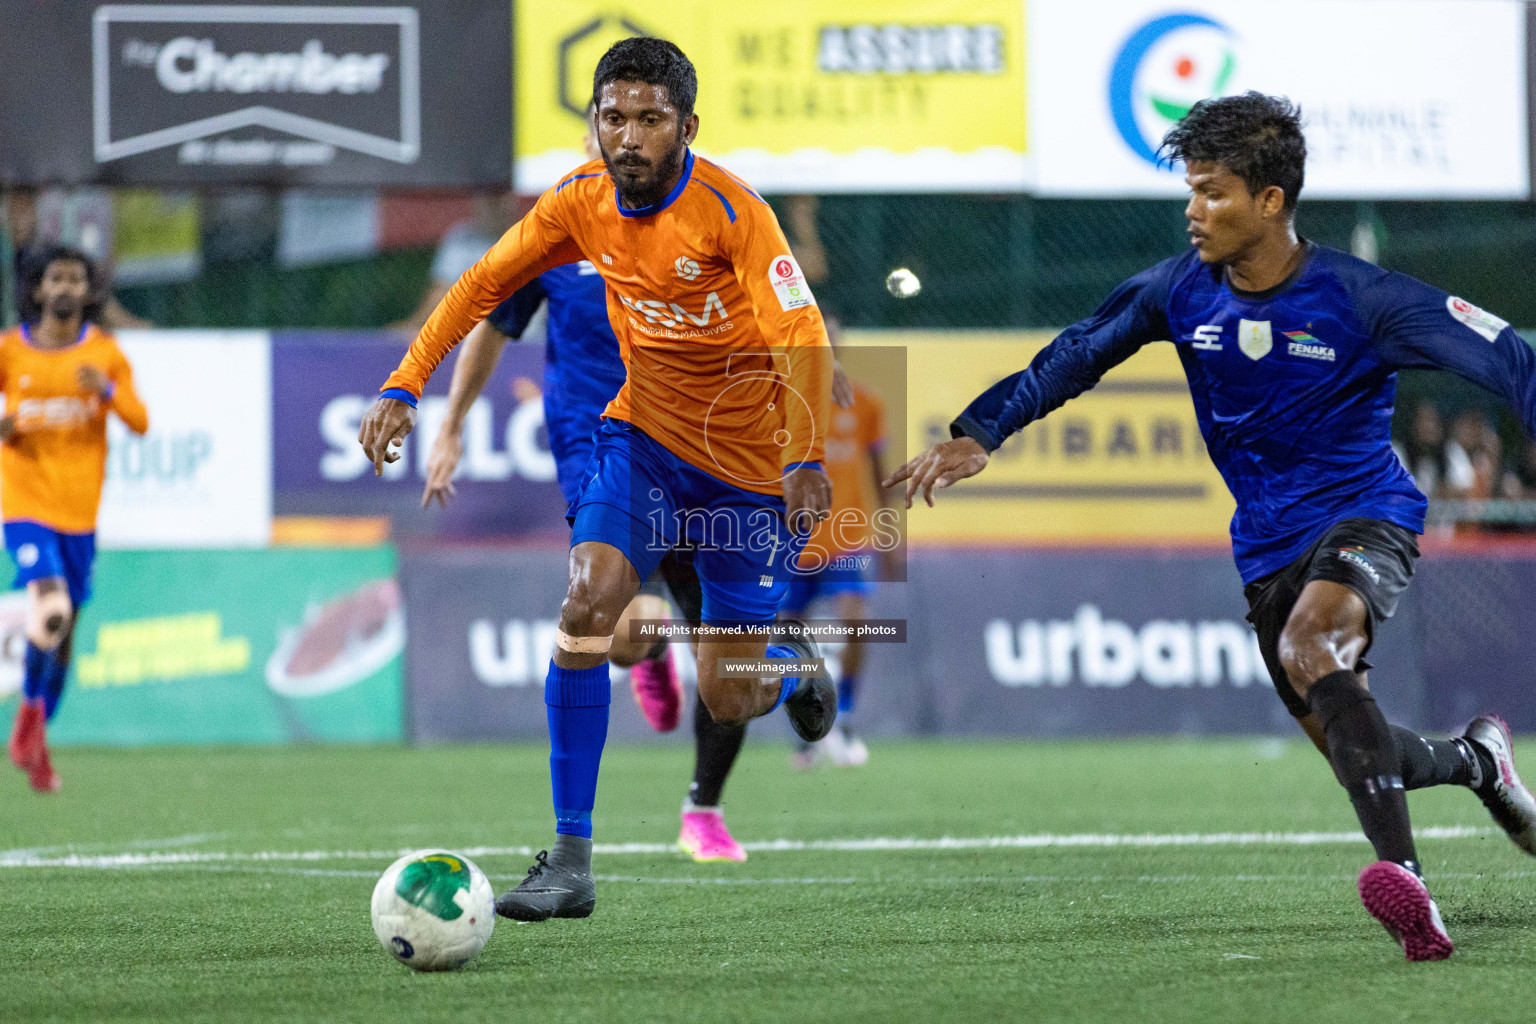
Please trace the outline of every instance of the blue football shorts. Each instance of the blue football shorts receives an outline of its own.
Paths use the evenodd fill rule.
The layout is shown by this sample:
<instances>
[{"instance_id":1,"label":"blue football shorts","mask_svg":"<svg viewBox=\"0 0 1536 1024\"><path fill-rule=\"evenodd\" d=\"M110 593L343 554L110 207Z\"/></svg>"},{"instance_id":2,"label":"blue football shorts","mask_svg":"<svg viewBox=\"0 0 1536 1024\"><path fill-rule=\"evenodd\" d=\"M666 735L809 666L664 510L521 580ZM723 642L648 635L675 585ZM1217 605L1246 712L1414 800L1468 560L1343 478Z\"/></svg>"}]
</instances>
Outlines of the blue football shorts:
<instances>
[{"instance_id":1,"label":"blue football shorts","mask_svg":"<svg viewBox=\"0 0 1536 1024\"><path fill-rule=\"evenodd\" d=\"M88 601L91 595L91 582L95 553L95 532L79 534L59 532L41 524L29 521L10 521L3 524L5 547L18 570L12 588L22 589L32 580L61 576L65 580L72 604L78 609Z\"/></svg>"},{"instance_id":2,"label":"blue football shorts","mask_svg":"<svg viewBox=\"0 0 1536 1024\"><path fill-rule=\"evenodd\" d=\"M629 422L604 418L596 434L596 445L578 497L567 514L573 525L571 544L597 540L620 549L643 581L649 579L666 553L676 545L691 549L702 592L702 622L713 625L759 624L773 621L788 591L794 563L808 536L792 534L785 521L783 498L738 487L689 464Z\"/></svg>"}]
</instances>

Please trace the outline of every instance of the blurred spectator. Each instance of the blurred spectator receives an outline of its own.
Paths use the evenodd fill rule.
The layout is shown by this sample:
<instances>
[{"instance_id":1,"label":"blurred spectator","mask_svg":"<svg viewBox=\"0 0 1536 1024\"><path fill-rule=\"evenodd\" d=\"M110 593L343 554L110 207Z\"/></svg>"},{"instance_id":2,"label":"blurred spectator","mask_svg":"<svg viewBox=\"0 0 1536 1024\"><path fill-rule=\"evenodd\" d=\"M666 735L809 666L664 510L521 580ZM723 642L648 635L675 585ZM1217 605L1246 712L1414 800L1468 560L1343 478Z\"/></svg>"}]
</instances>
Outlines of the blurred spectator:
<instances>
[{"instance_id":1,"label":"blurred spectator","mask_svg":"<svg viewBox=\"0 0 1536 1024\"><path fill-rule=\"evenodd\" d=\"M1411 433L1401 457L1420 490L1428 497L1438 497L1445 477L1445 426L1439 411L1432 402L1420 402L1415 410Z\"/></svg>"},{"instance_id":2,"label":"blurred spectator","mask_svg":"<svg viewBox=\"0 0 1536 1024\"><path fill-rule=\"evenodd\" d=\"M829 266L825 248L820 235L817 216L819 203L817 195L812 194L784 196L785 224L786 234L793 253L808 283L814 286L822 283L829 277Z\"/></svg>"},{"instance_id":3,"label":"blurred spectator","mask_svg":"<svg viewBox=\"0 0 1536 1024\"><path fill-rule=\"evenodd\" d=\"M1491 493L1491 487L1481 488L1478 475L1479 463L1486 472L1487 466L1484 450L1488 435L1493 432L1486 415L1479 410L1469 409L1456 417L1451 428L1449 440L1445 448L1445 471L1441 496L1454 499L1486 497Z\"/></svg>"},{"instance_id":4,"label":"blurred spectator","mask_svg":"<svg viewBox=\"0 0 1536 1024\"><path fill-rule=\"evenodd\" d=\"M102 252L101 239L92 239L61 237L43 237L38 216L38 191L29 187L17 187L9 190L6 196L7 231L12 247L12 273L19 276L27 250L37 245L60 243L78 246L107 264L111 254ZM99 325L109 331L131 328L147 328L153 324L127 311L110 292L105 298ZM18 287L20 283L18 276L15 280Z\"/></svg>"},{"instance_id":5,"label":"blurred spectator","mask_svg":"<svg viewBox=\"0 0 1536 1024\"><path fill-rule=\"evenodd\" d=\"M1511 461L1504 473L1501 482L1499 497L1516 500L1536 498L1536 441L1528 440L1523 441L1518 457Z\"/></svg>"},{"instance_id":6,"label":"blurred spectator","mask_svg":"<svg viewBox=\"0 0 1536 1024\"><path fill-rule=\"evenodd\" d=\"M416 334L458 278L484 255L517 218L517 201L514 192L508 191L475 196L473 216L450 227L439 243L431 268L431 280L413 312L405 318L390 325L391 329Z\"/></svg>"}]
</instances>

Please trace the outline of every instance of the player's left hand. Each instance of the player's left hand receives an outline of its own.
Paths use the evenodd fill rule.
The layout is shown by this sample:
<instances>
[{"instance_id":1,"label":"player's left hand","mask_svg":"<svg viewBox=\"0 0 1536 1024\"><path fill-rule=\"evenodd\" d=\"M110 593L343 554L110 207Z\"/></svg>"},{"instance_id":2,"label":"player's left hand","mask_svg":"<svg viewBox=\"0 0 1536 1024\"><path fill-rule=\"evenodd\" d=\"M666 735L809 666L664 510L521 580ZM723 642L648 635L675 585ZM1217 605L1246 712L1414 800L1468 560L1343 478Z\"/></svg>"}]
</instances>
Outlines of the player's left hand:
<instances>
[{"instance_id":1,"label":"player's left hand","mask_svg":"<svg viewBox=\"0 0 1536 1024\"><path fill-rule=\"evenodd\" d=\"M920 492L930 508L934 505L933 493L934 487L945 488L958 481L976 475L986 468L990 454L973 438L965 436L933 446L897 470L881 483L881 487L889 487L906 480L905 499L907 509L912 507L914 495Z\"/></svg>"},{"instance_id":2,"label":"player's left hand","mask_svg":"<svg viewBox=\"0 0 1536 1024\"><path fill-rule=\"evenodd\" d=\"M406 402L397 399L381 397L369 409L361 421L359 439L369 459L375 466L376 476L382 475L384 464L398 461L402 456L398 450L414 427L418 411Z\"/></svg>"},{"instance_id":3,"label":"player's left hand","mask_svg":"<svg viewBox=\"0 0 1536 1024\"><path fill-rule=\"evenodd\" d=\"M105 396L111 387L111 380L103 371L96 367L88 364L77 368L77 382L84 390Z\"/></svg>"},{"instance_id":4,"label":"player's left hand","mask_svg":"<svg viewBox=\"0 0 1536 1024\"><path fill-rule=\"evenodd\" d=\"M786 507L786 521L792 532L802 535L808 535L813 527L830 514L832 491L831 483L824 471L810 467L800 467L785 475L782 480L783 496Z\"/></svg>"},{"instance_id":5,"label":"player's left hand","mask_svg":"<svg viewBox=\"0 0 1536 1024\"><path fill-rule=\"evenodd\" d=\"M422 498L422 507L427 509L435 498L445 510L449 499L457 494L452 478L463 452L462 435L460 430L445 423L440 429L429 456L426 481Z\"/></svg>"}]
</instances>

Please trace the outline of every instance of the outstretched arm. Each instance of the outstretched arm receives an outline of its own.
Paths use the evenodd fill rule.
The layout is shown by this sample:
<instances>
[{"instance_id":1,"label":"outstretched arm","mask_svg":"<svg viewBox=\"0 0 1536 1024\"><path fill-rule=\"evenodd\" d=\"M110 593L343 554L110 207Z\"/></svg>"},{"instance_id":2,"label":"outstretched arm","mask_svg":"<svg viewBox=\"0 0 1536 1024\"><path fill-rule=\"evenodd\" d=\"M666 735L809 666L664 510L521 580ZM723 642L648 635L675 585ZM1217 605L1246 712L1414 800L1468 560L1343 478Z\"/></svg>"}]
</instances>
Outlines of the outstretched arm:
<instances>
[{"instance_id":1,"label":"outstretched arm","mask_svg":"<svg viewBox=\"0 0 1536 1024\"><path fill-rule=\"evenodd\" d=\"M1169 337L1165 309L1173 261L1169 259L1121 284L1092 316L1068 328L1040 352L1027 368L1005 378L976 398L949 427L954 440L935 445L897 470L883 485L887 487L907 480L906 503L910 509L914 495L920 492L930 507L933 503L932 492L979 473L986 467L990 455L1012 434L1095 385L1107 371L1132 356L1144 343Z\"/></svg>"},{"instance_id":2,"label":"outstretched arm","mask_svg":"<svg viewBox=\"0 0 1536 1024\"><path fill-rule=\"evenodd\" d=\"M1392 367L1448 370L1504 398L1516 411L1529 436L1536 438L1536 353L1507 322L1441 290L1401 274L1385 274L1362 297L1361 312L1371 327L1378 354Z\"/></svg>"},{"instance_id":3,"label":"outstretched arm","mask_svg":"<svg viewBox=\"0 0 1536 1024\"><path fill-rule=\"evenodd\" d=\"M415 405L426 383L445 355L503 300L544 271L583 258L566 225L568 217L557 186L544 194L531 212L511 228L484 257L462 275L438 305L360 424L359 440L380 476L384 464L400 459L399 448L415 425Z\"/></svg>"}]
</instances>

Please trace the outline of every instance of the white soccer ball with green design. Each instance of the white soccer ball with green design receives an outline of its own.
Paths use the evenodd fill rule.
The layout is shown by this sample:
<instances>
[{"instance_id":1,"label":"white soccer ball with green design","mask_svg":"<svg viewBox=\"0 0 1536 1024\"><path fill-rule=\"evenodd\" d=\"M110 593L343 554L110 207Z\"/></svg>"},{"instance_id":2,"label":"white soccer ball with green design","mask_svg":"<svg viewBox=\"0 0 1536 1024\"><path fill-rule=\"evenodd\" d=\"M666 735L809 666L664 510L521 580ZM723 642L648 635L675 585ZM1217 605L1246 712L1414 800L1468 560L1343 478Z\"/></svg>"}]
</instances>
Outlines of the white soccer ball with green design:
<instances>
[{"instance_id":1,"label":"white soccer ball with green design","mask_svg":"<svg viewBox=\"0 0 1536 1024\"><path fill-rule=\"evenodd\" d=\"M400 962L418 971L458 970L483 949L491 934L495 919L494 896L489 880L472 861L448 850L420 850L400 858L386 870L374 889L372 900L372 923L380 943Z\"/></svg>"}]
</instances>

